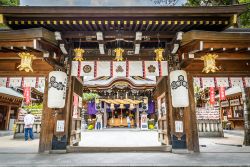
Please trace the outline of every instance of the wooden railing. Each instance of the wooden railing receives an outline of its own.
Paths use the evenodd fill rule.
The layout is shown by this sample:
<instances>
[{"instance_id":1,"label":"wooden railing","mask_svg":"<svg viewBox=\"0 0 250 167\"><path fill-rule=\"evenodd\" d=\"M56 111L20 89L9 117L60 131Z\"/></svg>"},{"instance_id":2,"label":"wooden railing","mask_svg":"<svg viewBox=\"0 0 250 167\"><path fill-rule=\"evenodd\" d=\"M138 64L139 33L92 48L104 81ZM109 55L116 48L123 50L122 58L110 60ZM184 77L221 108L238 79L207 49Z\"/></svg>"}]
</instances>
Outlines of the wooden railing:
<instances>
[{"instance_id":1,"label":"wooden railing","mask_svg":"<svg viewBox=\"0 0 250 167\"><path fill-rule=\"evenodd\" d=\"M201 137L222 137L224 136L221 122L219 121L221 120L197 120L197 126L200 138Z\"/></svg>"}]
</instances>

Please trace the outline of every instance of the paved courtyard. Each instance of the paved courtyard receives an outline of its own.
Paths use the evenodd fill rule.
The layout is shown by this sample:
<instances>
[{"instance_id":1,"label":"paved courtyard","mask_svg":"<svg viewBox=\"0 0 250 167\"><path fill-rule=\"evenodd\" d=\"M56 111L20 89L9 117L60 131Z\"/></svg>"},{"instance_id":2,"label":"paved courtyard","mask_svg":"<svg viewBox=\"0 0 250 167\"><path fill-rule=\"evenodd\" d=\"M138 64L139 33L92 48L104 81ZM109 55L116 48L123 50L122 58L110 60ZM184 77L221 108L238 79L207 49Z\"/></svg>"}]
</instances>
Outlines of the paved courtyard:
<instances>
[{"instance_id":1,"label":"paved courtyard","mask_svg":"<svg viewBox=\"0 0 250 167\"><path fill-rule=\"evenodd\" d=\"M79 153L57 154L37 154L39 140L35 140L26 142L21 139L15 140L10 136L0 137L0 166L250 166L250 147L242 146L243 137L243 133L236 133L233 131L225 132L225 138L200 138L201 153L181 154L177 154L164 152L160 153L147 152L119 153ZM143 144L151 144L151 146L159 144L157 140L157 131L145 131L127 130L119 131L115 130L111 131L107 130L101 131L90 131L82 133L83 137L81 144L83 146L96 146L100 145L109 146L116 146L121 143L124 146L135 146L139 139L146 142ZM93 139L93 141L88 141Z\"/></svg>"},{"instance_id":2,"label":"paved courtyard","mask_svg":"<svg viewBox=\"0 0 250 167\"><path fill-rule=\"evenodd\" d=\"M96 146L105 147L129 147L138 146L136 147L145 146L160 146L161 144L158 140L158 135L157 131L142 131L135 129L106 129L102 130L88 131L83 131L82 134L82 141L80 142L80 146L89 146L98 147Z\"/></svg>"}]
</instances>

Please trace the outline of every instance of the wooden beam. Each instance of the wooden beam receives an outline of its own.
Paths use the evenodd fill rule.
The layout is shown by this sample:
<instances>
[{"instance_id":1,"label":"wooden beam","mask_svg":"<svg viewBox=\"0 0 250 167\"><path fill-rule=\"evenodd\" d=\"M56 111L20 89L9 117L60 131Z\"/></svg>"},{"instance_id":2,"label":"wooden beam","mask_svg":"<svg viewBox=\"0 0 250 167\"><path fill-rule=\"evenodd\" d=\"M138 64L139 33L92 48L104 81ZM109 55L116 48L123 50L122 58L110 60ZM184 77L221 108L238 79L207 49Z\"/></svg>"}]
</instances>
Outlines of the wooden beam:
<instances>
[{"instance_id":1,"label":"wooden beam","mask_svg":"<svg viewBox=\"0 0 250 167\"><path fill-rule=\"evenodd\" d=\"M105 17L109 16L114 17L126 17L131 16L129 17L140 16L144 17L153 16L153 17L160 16L165 16L182 15L186 16L190 15L195 16L200 15L205 16L209 16L228 15L239 14L247 10L247 5L243 5L221 6L207 6L205 11L203 7L153 7L155 8L149 7L121 7L117 8L103 7L59 7L55 8L51 7L28 7L24 6L12 7L0 6L0 13L8 16L8 15L12 14L12 16L16 14L20 17L33 15L31 16L38 16L43 17L47 16L74 17L76 16L81 17L83 16L86 17Z\"/></svg>"},{"instance_id":2,"label":"wooden beam","mask_svg":"<svg viewBox=\"0 0 250 167\"><path fill-rule=\"evenodd\" d=\"M250 52L240 53L234 52L236 53L227 53L223 52L219 53L213 52L211 53L219 55L217 56L219 57L215 59L218 60L231 61L234 60L250 60ZM194 61L195 60L200 60L200 57L206 54L207 53L200 52L193 55L195 55Z\"/></svg>"}]
</instances>

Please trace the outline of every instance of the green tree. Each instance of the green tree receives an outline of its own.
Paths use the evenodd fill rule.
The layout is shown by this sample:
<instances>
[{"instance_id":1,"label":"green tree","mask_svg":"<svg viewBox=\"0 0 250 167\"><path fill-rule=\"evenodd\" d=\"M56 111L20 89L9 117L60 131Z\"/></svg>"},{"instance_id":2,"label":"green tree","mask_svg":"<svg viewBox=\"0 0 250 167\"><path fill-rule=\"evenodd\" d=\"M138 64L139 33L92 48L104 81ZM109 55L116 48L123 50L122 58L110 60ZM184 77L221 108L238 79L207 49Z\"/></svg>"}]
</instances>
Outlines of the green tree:
<instances>
[{"instance_id":1,"label":"green tree","mask_svg":"<svg viewBox=\"0 0 250 167\"><path fill-rule=\"evenodd\" d=\"M247 4L248 8L247 11L240 16L240 24L242 28L250 28L250 0L239 0L239 3L242 4Z\"/></svg>"},{"instance_id":2,"label":"green tree","mask_svg":"<svg viewBox=\"0 0 250 167\"><path fill-rule=\"evenodd\" d=\"M240 17L240 22L239 20L240 26L240 27L245 28L250 28L250 0L187 0L186 6L214 6L227 5L231 5L232 3L237 4L247 4L248 8L247 9Z\"/></svg>"},{"instance_id":3,"label":"green tree","mask_svg":"<svg viewBox=\"0 0 250 167\"><path fill-rule=\"evenodd\" d=\"M20 0L0 0L0 6L19 6L20 2Z\"/></svg>"}]
</instances>

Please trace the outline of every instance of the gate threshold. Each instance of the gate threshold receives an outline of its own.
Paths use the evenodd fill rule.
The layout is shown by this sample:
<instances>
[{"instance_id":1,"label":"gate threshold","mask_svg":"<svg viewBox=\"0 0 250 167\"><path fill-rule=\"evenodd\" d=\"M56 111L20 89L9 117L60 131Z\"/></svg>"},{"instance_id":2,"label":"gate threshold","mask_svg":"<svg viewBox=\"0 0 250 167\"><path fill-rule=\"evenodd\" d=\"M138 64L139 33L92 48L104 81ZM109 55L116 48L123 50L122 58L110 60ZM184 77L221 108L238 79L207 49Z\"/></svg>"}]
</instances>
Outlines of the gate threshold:
<instances>
[{"instance_id":1,"label":"gate threshold","mask_svg":"<svg viewBox=\"0 0 250 167\"><path fill-rule=\"evenodd\" d=\"M68 146L67 148L67 152L70 153L85 153L85 152L89 153L94 152L92 153L103 152L170 152L172 151L172 147L171 146L167 146L163 145L165 146L154 146L136 147L89 147L83 146L85 147L79 146Z\"/></svg>"}]
</instances>

